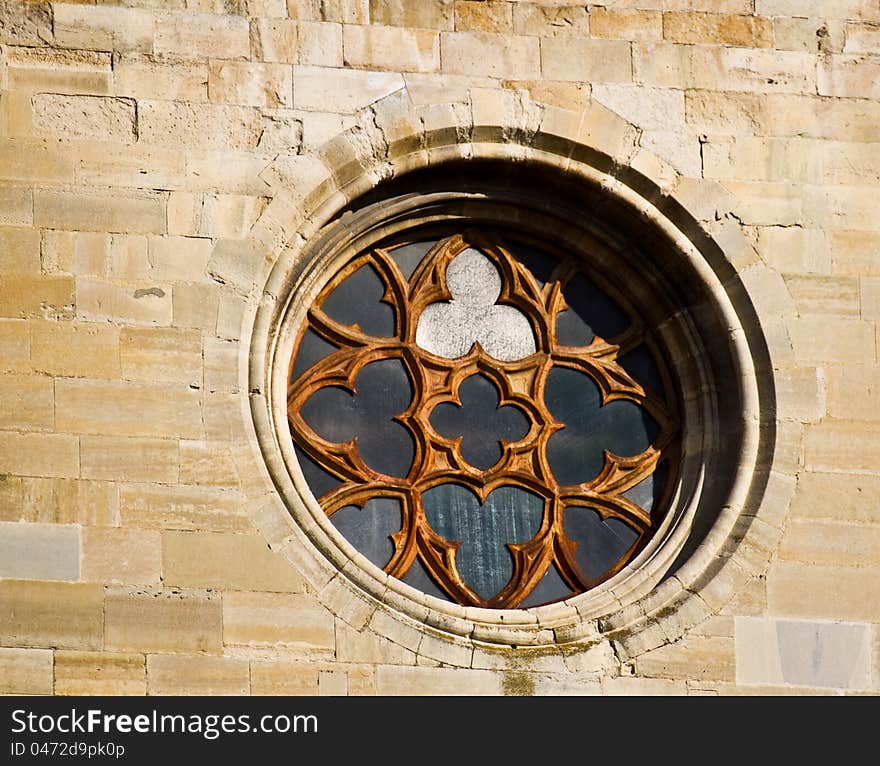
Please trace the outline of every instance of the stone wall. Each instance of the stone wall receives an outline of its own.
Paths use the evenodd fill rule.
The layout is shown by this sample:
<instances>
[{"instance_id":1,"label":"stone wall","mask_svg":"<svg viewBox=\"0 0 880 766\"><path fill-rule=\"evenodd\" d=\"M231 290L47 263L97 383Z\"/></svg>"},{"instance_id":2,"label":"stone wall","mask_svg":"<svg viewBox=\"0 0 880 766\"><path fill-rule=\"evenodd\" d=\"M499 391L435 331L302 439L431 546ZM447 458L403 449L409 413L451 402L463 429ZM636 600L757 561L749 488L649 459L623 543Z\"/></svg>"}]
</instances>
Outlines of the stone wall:
<instances>
[{"instance_id":1,"label":"stone wall","mask_svg":"<svg viewBox=\"0 0 880 766\"><path fill-rule=\"evenodd\" d=\"M793 694L880 693L880 384L877 325L880 311L880 2L869 0L619 0L589 5L543 0L130 0L92 4L1 1L0 15L0 692L34 694ZM320 216L321 204L396 172L408 141L427 154L445 144L478 143L480 126L493 126L493 140L528 154L533 136L551 135L594 148L651 179L666 198L679 202L725 252L767 339L774 387L774 456L757 510L731 524L729 564L672 592L662 587L638 603L640 632L630 637L614 629L631 618L585 621L585 633L554 648L500 650L437 619L421 625L398 618L357 589L357 574L316 567L266 472L252 420L248 372L252 329L271 268Z\"/></svg>"}]
</instances>

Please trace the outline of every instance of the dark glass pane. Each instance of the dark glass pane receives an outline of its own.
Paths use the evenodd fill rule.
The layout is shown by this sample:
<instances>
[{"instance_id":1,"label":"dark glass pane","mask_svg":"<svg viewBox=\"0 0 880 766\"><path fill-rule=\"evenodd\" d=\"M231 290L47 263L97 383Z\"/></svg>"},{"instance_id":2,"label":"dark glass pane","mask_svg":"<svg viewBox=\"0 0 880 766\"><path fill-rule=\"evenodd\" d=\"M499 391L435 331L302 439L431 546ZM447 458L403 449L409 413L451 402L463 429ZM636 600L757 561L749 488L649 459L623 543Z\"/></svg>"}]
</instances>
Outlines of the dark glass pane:
<instances>
[{"instance_id":1,"label":"dark glass pane","mask_svg":"<svg viewBox=\"0 0 880 766\"><path fill-rule=\"evenodd\" d=\"M406 245L395 249L390 254L400 268L407 280L410 278L427 252L437 241L425 241Z\"/></svg>"},{"instance_id":2,"label":"dark glass pane","mask_svg":"<svg viewBox=\"0 0 880 766\"><path fill-rule=\"evenodd\" d=\"M637 532L625 523L616 518L609 518L603 521L599 513L592 508L573 506L566 509L564 519L564 531L569 538L578 544L575 554L577 562L589 579L595 579L607 572L633 544L638 536Z\"/></svg>"},{"instance_id":3,"label":"dark glass pane","mask_svg":"<svg viewBox=\"0 0 880 766\"><path fill-rule=\"evenodd\" d=\"M547 458L557 482L562 485L578 484L596 478L604 463L603 451L607 449L622 457L635 455L645 450L657 435L658 429L654 420L639 406L627 400L616 400L600 407L601 398L598 387L589 376L570 368L554 367L549 373L545 393L545 403L556 421L566 426L549 437L547 449Z\"/></svg>"},{"instance_id":4,"label":"dark glass pane","mask_svg":"<svg viewBox=\"0 0 880 766\"><path fill-rule=\"evenodd\" d=\"M405 583L427 594L441 599L447 601L451 601L450 597L446 594L434 580L425 567L420 558L417 557L409 569L401 579Z\"/></svg>"},{"instance_id":5,"label":"dark glass pane","mask_svg":"<svg viewBox=\"0 0 880 766\"><path fill-rule=\"evenodd\" d=\"M498 406L500 398L494 383L482 375L478 374L469 377L461 383L458 391L462 406L451 403L441 403L431 412L430 421L437 432L452 440L462 435L461 452L465 460L479 470L487 470L497 463L502 453L500 441L509 442L521 439L529 431L529 421L521 411L512 405Z\"/></svg>"},{"instance_id":6,"label":"dark glass pane","mask_svg":"<svg viewBox=\"0 0 880 766\"><path fill-rule=\"evenodd\" d=\"M330 441L340 443L356 438L358 451L366 464L377 472L396 477L405 477L409 470L415 453L414 443L408 431L392 418L406 410L412 398L412 389L407 372L399 359L387 359L368 364L360 372L355 382L356 392L354 396L341 388L330 386L318 390L306 401L301 410L302 417L318 435Z\"/></svg>"},{"instance_id":7,"label":"dark glass pane","mask_svg":"<svg viewBox=\"0 0 880 766\"><path fill-rule=\"evenodd\" d=\"M585 346L590 344L597 335L607 340L612 338L630 326L630 320L612 300L583 275L578 275L568 283L563 292L564 297L569 309L559 314L557 318L557 339L560 344L570 346Z\"/></svg>"},{"instance_id":8,"label":"dark glass pane","mask_svg":"<svg viewBox=\"0 0 880 766\"><path fill-rule=\"evenodd\" d=\"M321 467L294 442L294 449L299 464L309 488L316 499L341 485L342 481Z\"/></svg>"},{"instance_id":9,"label":"dark glass pane","mask_svg":"<svg viewBox=\"0 0 880 766\"><path fill-rule=\"evenodd\" d=\"M667 472L667 464L665 461L658 464L653 473L630 489L624 492L623 496L645 510L650 512L662 494Z\"/></svg>"},{"instance_id":10,"label":"dark glass pane","mask_svg":"<svg viewBox=\"0 0 880 766\"><path fill-rule=\"evenodd\" d=\"M373 498L365 503L363 507L347 506L339 509L330 516L330 520L345 538L361 553L377 566L383 568L390 560L394 552L394 545L390 535L400 530L402 523L402 514L400 502L393 498Z\"/></svg>"},{"instance_id":11,"label":"dark glass pane","mask_svg":"<svg viewBox=\"0 0 880 766\"><path fill-rule=\"evenodd\" d=\"M343 325L351 326L358 325L365 334L377 337L392 337L395 333L394 312L388 304L380 302L385 293L385 285L373 267L369 265L364 265L348 277L332 291L323 302L321 307L327 315Z\"/></svg>"},{"instance_id":12,"label":"dark glass pane","mask_svg":"<svg viewBox=\"0 0 880 766\"><path fill-rule=\"evenodd\" d=\"M311 329L306 329L298 349L292 373L292 377L296 379L317 362L336 350L335 346L324 339Z\"/></svg>"},{"instance_id":13,"label":"dark glass pane","mask_svg":"<svg viewBox=\"0 0 880 766\"><path fill-rule=\"evenodd\" d=\"M640 345L622 357L618 359L618 363L623 367L626 372L644 387L651 390L655 393L662 396L663 388L661 376L651 353L645 345Z\"/></svg>"},{"instance_id":14,"label":"dark glass pane","mask_svg":"<svg viewBox=\"0 0 880 766\"><path fill-rule=\"evenodd\" d=\"M551 564L544 576L538 583L532 591L520 604L520 608L527 608L566 599L574 593L562 578L555 564Z\"/></svg>"},{"instance_id":15,"label":"dark glass pane","mask_svg":"<svg viewBox=\"0 0 880 766\"><path fill-rule=\"evenodd\" d=\"M532 538L540 527L544 510L544 500L538 496L516 487L501 487L492 492L482 506L474 493L460 485L449 483L430 489L421 495L427 519L433 529L449 541L463 541L456 554L457 568L463 580L482 598L489 599L501 590L513 575L513 559L506 544L525 542Z\"/></svg>"},{"instance_id":16,"label":"dark glass pane","mask_svg":"<svg viewBox=\"0 0 880 766\"><path fill-rule=\"evenodd\" d=\"M542 285L549 281L552 273L558 264L557 259L544 251L518 241L510 241L505 243L509 252L529 270L538 282Z\"/></svg>"}]
</instances>

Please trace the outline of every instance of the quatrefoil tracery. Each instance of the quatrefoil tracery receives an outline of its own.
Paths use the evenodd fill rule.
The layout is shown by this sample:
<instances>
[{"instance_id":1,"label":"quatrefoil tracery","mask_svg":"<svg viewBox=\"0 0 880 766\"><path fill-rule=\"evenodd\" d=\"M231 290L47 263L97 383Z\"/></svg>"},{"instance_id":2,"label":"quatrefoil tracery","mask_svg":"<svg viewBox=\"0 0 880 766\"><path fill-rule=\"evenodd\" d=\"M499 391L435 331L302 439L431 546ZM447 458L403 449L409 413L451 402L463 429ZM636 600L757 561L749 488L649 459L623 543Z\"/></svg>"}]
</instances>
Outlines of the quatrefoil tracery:
<instances>
[{"instance_id":1,"label":"quatrefoil tracery","mask_svg":"<svg viewBox=\"0 0 880 766\"><path fill-rule=\"evenodd\" d=\"M572 310L565 297L585 274L576 260L562 256L553 271L536 279L498 235L469 231L437 242L409 276L392 247L374 249L356 258L324 289L309 314L308 329L333 349L290 382L288 407L291 432L299 447L337 479L338 486L317 499L329 515L351 506L362 507L374 497L395 497L401 506L402 525L392 536L394 552L384 569L402 579L417 560L452 599L464 604L505 608L520 605L545 577L557 576L572 593L585 591L615 573L648 538L659 522L663 491L647 509L630 499L634 488L650 481L661 458L673 464L677 439L676 407L668 392L645 388L617 360L651 338L631 311L616 337L591 336L586 346L565 346L556 339L563 329L560 317ZM456 531L452 521L442 536L428 521L424 500L453 485L471 494L474 509L481 509L493 492L521 491L542 498L541 524L529 540L509 540L513 575L496 593L479 592L466 581L475 567L470 547L456 555L480 524ZM342 403L361 399L370 368L392 359L411 385L407 395L388 396L388 408L376 405L388 422L369 436L353 433L373 419L369 412L352 430L334 433L314 427L307 415L326 387L335 387ZM492 445L476 445L440 424L474 380L486 381L497 394L496 414L515 412L524 422L519 430L484 423ZM565 522L568 507L580 514L591 508L601 521L616 520L633 532L633 544L599 576L584 569L584 550L565 531L588 526ZM624 443L616 455L589 426L615 415L643 430L644 448ZM375 442L382 429L410 442L409 470L387 470L375 456ZM565 413L553 391L563 377L579 381L578 406L590 405L582 391L594 390L592 419ZM441 330L437 315L469 306L479 322L456 322L448 345L433 345ZM515 326L514 341L494 347L482 322L502 308L507 330ZM346 295L371 296L376 305L355 322ZM509 359L499 358L499 348L519 348ZM360 284L337 292L354 275ZM473 284L474 274L489 281L488 287ZM577 327L569 313L567 327Z\"/></svg>"}]
</instances>

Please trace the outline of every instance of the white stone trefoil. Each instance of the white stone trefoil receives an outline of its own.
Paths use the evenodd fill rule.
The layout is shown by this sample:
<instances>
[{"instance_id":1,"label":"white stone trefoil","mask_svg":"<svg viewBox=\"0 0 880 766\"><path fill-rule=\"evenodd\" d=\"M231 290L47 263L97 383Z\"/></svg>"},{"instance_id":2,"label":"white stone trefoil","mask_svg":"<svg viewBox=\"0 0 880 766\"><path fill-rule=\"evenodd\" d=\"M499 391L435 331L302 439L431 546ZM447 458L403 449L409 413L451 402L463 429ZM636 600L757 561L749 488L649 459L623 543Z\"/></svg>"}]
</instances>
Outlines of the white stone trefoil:
<instances>
[{"instance_id":1,"label":"white stone trefoil","mask_svg":"<svg viewBox=\"0 0 880 766\"><path fill-rule=\"evenodd\" d=\"M501 276L493 263L483 254L470 247L458 255L447 267L446 284L452 296L452 301L432 303L423 310L417 326L416 344L433 354L452 359L462 357L478 342L485 352L500 361L515 361L535 353L536 347L533 331L526 316L517 308L496 304L502 285Z\"/></svg>"}]
</instances>

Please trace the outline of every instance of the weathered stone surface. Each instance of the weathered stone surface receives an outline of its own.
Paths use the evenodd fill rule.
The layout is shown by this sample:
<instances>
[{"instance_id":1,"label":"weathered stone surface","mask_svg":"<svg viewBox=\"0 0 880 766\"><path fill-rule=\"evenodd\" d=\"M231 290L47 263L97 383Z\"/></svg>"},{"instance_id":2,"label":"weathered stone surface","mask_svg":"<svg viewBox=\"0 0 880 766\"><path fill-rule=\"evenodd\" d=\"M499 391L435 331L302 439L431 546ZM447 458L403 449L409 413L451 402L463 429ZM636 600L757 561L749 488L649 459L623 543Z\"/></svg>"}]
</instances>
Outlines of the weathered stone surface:
<instances>
[{"instance_id":1,"label":"weathered stone surface","mask_svg":"<svg viewBox=\"0 0 880 766\"><path fill-rule=\"evenodd\" d=\"M226 592L223 597L224 645L283 646L302 651L334 652L335 647L334 615L309 596L270 593Z\"/></svg>"},{"instance_id":2,"label":"weathered stone surface","mask_svg":"<svg viewBox=\"0 0 880 766\"><path fill-rule=\"evenodd\" d=\"M19 2L15 0L4 0L0 5L0 18L4 19L0 30L0 43L18 45L42 46L53 43L52 17L51 6L46 2Z\"/></svg>"},{"instance_id":3,"label":"weathered stone surface","mask_svg":"<svg viewBox=\"0 0 880 766\"><path fill-rule=\"evenodd\" d=\"M124 327L120 335L120 351L121 377L126 380L149 381L160 381L172 383L182 383L192 388L200 388L202 383L202 341L200 333L196 330L170 328Z\"/></svg>"},{"instance_id":4,"label":"weathered stone surface","mask_svg":"<svg viewBox=\"0 0 880 766\"><path fill-rule=\"evenodd\" d=\"M31 352L29 326L22 320L0 320L0 372L7 373L14 373L29 372L31 368Z\"/></svg>"},{"instance_id":5,"label":"weathered stone surface","mask_svg":"<svg viewBox=\"0 0 880 766\"><path fill-rule=\"evenodd\" d=\"M80 529L76 526L60 524L44 524L0 522L0 577L20 579L75 581L80 580Z\"/></svg>"},{"instance_id":6,"label":"weathered stone surface","mask_svg":"<svg viewBox=\"0 0 880 766\"><path fill-rule=\"evenodd\" d=\"M785 561L793 561L824 566L869 566L880 560L880 528L846 522L818 520L793 521L788 525L779 550L779 559Z\"/></svg>"},{"instance_id":7,"label":"weathered stone surface","mask_svg":"<svg viewBox=\"0 0 880 766\"><path fill-rule=\"evenodd\" d=\"M131 54L123 54L115 58L113 70L115 93L121 96L126 96L142 99L166 99L199 102L207 101L208 73L208 63L204 61L196 61L165 55L160 56Z\"/></svg>"},{"instance_id":8,"label":"weathered stone surface","mask_svg":"<svg viewBox=\"0 0 880 766\"><path fill-rule=\"evenodd\" d=\"M831 272L835 274L847 275L880 276L880 263L876 257L880 244L880 233L869 231L842 230L829 232L829 245L831 264Z\"/></svg>"},{"instance_id":9,"label":"weathered stone surface","mask_svg":"<svg viewBox=\"0 0 880 766\"><path fill-rule=\"evenodd\" d=\"M453 0L369 0L369 21L374 24L393 25L405 27L449 30L453 28L454 18L454 5Z\"/></svg>"},{"instance_id":10,"label":"weathered stone surface","mask_svg":"<svg viewBox=\"0 0 880 766\"><path fill-rule=\"evenodd\" d=\"M21 500L18 506L4 509L3 519L11 521L28 521L44 523L60 523L105 526L116 526L119 521L119 506L116 486L108 482L88 481L54 478L25 478L21 481Z\"/></svg>"},{"instance_id":11,"label":"weathered stone surface","mask_svg":"<svg viewBox=\"0 0 880 766\"><path fill-rule=\"evenodd\" d=\"M403 87L403 80L400 74L389 72L376 72L365 70L352 70L305 66L299 66L294 69L294 104L298 109L347 113L352 113Z\"/></svg>"},{"instance_id":12,"label":"weathered stone surface","mask_svg":"<svg viewBox=\"0 0 880 766\"><path fill-rule=\"evenodd\" d=\"M0 267L4 272L35 273L40 272L40 237L38 232L27 228L11 227L1 227L0 232Z\"/></svg>"},{"instance_id":13,"label":"weathered stone surface","mask_svg":"<svg viewBox=\"0 0 880 766\"><path fill-rule=\"evenodd\" d=\"M540 75L542 55L537 38L526 36L519 37L479 32L452 32L442 34L440 43L441 71L452 74L471 75L523 79L536 78ZM554 78L558 79L576 79L574 78Z\"/></svg>"},{"instance_id":14,"label":"weathered stone surface","mask_svg":"<svg viewBox=\"0 0 880 766\"><path fill-rule=\"evenodd\" d=\"M131 192L110 194L95 192L63 192L44 190L37 190L34 194L34 224L40 226L59 229L129 233L165 233L165 197L156 193L135 193Z\"/></svg>"},{"instance_id":15,"label":"weathered stone surface","mask_svg":"<svg viewBox=\"0 0 880 766\"><path fill-rule=\"evenodd\" d=\"M153 43L154 17L147 9L120 7L102 7L90 8L75 4L57 3L52 6L53 10L52 19L56 44L66 48L81 49L129 51L151 51Z\"/></svg>"},{"instance_id":16,"label":"weathered stone surface","mask_svg":"<svg viewBox=\"0 0 880 766\"><path fill-rule=\"evenodd\" d=\"M654 8L649 7L647 3L631 8L617 8L597 7L591 8L590 19L590 31L592 36L603 38L613 38L637 41L657 40L663 37L663 21L661 13L657 12L658 5Z\"/></svg>"},{"instance_id":17,"label":"weathered stone surface","mask_svg":"<svg viewBox=\"0 0 880 766\"><path fill-rule=\"evenodd\" d=\"M100 527L87 527L82 530L82 580L108 584L151 585L159 583L161 574L161 540L158 532Z\"/></svg>"},{"instance_id":18,"label":"weathered stone surface","mask_svg":"<svg viewBox=\"0 0 880 766\"><path fill-rule=\"evenodd\" d=\"M32 98L34 128L41 133L62 135L66 138L112 141L129 144L136 142L138 134L136 104L132 99L94 96L80 96L49 94L37 94Z\"/></svg>"},{"instance_id":19,"label":"weathered stone surface","mask_svg":"<svg viewBox=\"0 0 880 766\"><path fill-rule=\"evenodd\" d=\"M171 321L172 313L172 300L171 287L164 283L146 282L124 283L88 277L81 277L76 279L77 315L82 319L95 322L110 321L138 324L168 325Z\"/></svg>"},{"instance_id":20,"label":"weathered stone surface","mask_svg":"<svg viewBox=\"0 0 880 766\"><path fill-rule=\"evenodd\" d=\"M303 21L298 23L299 29L299 37L296 63L303 65L326 67L343 67L343 28L341 24Z\"/></svg>"},{"instance_id":21,"label":"weathered stone surface","mask_svg":"<svg viewBox=\"0 0 880 766\"><path fill-rule=\"evenodd\" d=\"M674 643L657 648L638 657L635 663L639 675L658 678L733 681L735 677L734 641L720 637L687 637Z\"/></svg>"},{"instance_id":22,"label":"weathered stone surface","mask_svg":"<svg viewBox=\"0 0 880 766\"><path fill-rule=\"evenodd\" d=\"M612 40L592 40L559 37L542 39L541 44L541 60L542 74L547 78L563 81L584 81L606 83L623 83L632 82L632 57L630 44L622 41Z\"/></svg>"},{"instance_id":23,"label":"weathered stone surface","mask_svg":"<svg viewBox=\"0 0 880 766\"><path fill-rule=\"evenodd\" d=\"M347 25L343 30L344 63L348 66L409 72L435 72L440 70L440 34L426 30L405 30L398 27L368 26Z\"/></svg>"},{"instance_id":24,"label":"weathered stone surface","mask_svg":"<svg viewBox=\"0 0 880 766\"><path fill-rule=\"evenodd\" d=\"M866 363L832 367L829 371L829 391L828 412L831 417L843 420L858 420L875 421L880 420L880 367L869 363L866 358Z\"/></svg>"},{"instance_id":25,"label":"weathered stone surface","mask_svg":"<svg viewBox=\"0 0 880 766\"><path fill-rule=\"evenodd\" d=\"M242 498L239 493L214 487L205 487L188 485L124 484L119 489L119 504L122 523L127 526L155 529L204 530L248 532L253 528L242 505Z\"/></svg>"},{"instance_id":26,"label":"weathered stone surface","mask_svg":"<svg viewBox=\"0 0 880 766\"><path fill-rule=\"evenodd\" d=\"M171 695L175 696L198 695L221 695L225 696L246 694L250 691L249 664L246 659L179 654L160 654L147 656L147 676L148 694L153 695Z\"/></svg>"},{"instance_id":27,"label":"weathered stone surface","mask_svg":"<svg viewBox=\"0 0 880 766\"><path fill-rule=\"evenodd\" d=\"M131 653L69 651L56 651L55 656L55 674L54 691L55 695L95 696L146 695L146 667L144 654Z\"/></svg>"},{"instance_id":28,"label":"weathered stone surface","mask_svg":"<svg viewBox=\"0 0 880 766\"><path fill-rule=\"evenodd\" d=\"M773 28L769 19L760 17L741 15L724 15L717 13L669 12L663 14L663 38L676 43L697 44L717 44L755 48L773 46Z\"/></svg>"},{"instance_id":29,"label":"weathered stone surface","mask_svg":"<svg viewBox=\"0 0 880 766\"><path fill-rule=\"evenodd\" d=\"M792 519L822 519L880 524L880 477L868 475L856 475L844 473L807 472L799 474L795 497L792 506Z\"/></svg>"},{"instance_id":30,"label":"weathered stone surface","mask_svg":"<svg viewBox=\"0 0 880 766\"><path fill-rule=\"evenodd\" d=\"M513 13L513 32L519 35L535 35L539 37L568 36L586 37L590 35L591 23L591 14L586 6L574 4L544 5L528 3L513 3L512 7ZM605 9L596 8L592 11L594 16ZM599 34L594 28L593 32L595 36L608 36Z\"/></svg>"},{"instance_id":31,"label":"weathered stone surface","mask_svg":"<svg viewBox=\"0 0 880 766\"><path fill-rule=\"evenodd\" d=\"M51 431L54 427L54 386L52 380L44 376L7 374L0 378L0 428L27 431Z\"/></svg>"},{"instance_id":32,"label":"weathered stone surface","mask_svg":"<svg viewBox=\"0 0 880 766\"><path fill-rule=\"evenodd\" d=\"M169 13L158 16L155 21L154 53L169 53L184 56L194 56L218 58L246 58L250 53L249 26L247 19L231 15L216 15L212 13Z\"/></svg>"},{"instance_id":33,"label":"weathered stone surface","mask_svg":"<svg viewBox=\"0 0 880 766\"><path fill-rule=\"evenodd\" d=\"M8 473L25 476L46 477L77 477L79 473L79 443L76 437L62 434L50 433L32 433L0 432L0 473Z\"/></svg>"},{"instance_id":34,"label":"weathered stone surface","mask_svg":"<svg viewBox=\"0 0 880 766\"><path fill-rule=\"evenodd\" d=\"M0 316L12 318L28 318L35 317L48 319L69 318L73 315L75 302L73 277L56 275L0 274Z\"/></svg>"},{"instance_id":35,"label":"weathered stone surface","mask_svg":"<svg viewBox=\"0 0 880 766\"><path fill-rule=\"evenodd\" d=\"M876 362L875 337L875 329L873 323L850 317L805 315L790 321L789 330L796 359L802 363L872 363Z\"/></svg>"},{"instance_id":36,"label":"weathered stone surface","mask_svg":"<svg viewBox=\"0 0 880 766\"><path fill-rule=\"evenodd\" d=\"M31 321L29 325L31 356L31 363L35 371L57 376L70 377L115 378L120 375L119 350L119 328L107 325L77 322Z\"/></svg>"},{"instance_id":37,"label":"weathered stone surface","mask_svg":"<svg viewBox=\"0 0 880 766\"><path fill-rule=\"evenodd\" d=\"M213 102L251 106L272 107L291 106L293 101L292 74L292 67L282 64L261 64L245 62L215 61L210 64L209 70L208 89L209 99Z\"/></svg>"},{"instance_id":38,"label":"weathered stone surface","mask_svg":"<svg viewBox=\"0 0 880 766\"><path fill-rule=\"evenodd\" d=\"M502 694L502 674L493 671L420 667L401 667L380 665L376 672L376 687L378 695L389 696L417 696L430 695L434 696L483 695L497 696Z\"/></svg>"},{"instance_id":39,"label":"weathered stone surface","mask_svg":"<svg viewBox=\"0 0 880 766\"><path fill-rule=\"evenodd\" d=\"M280 696L314 696L318 694L320 677L320 672L312 662L299 662L279 660L275 661L269 660L263 661L253 660L250 668L251 684L251 692L255 695Z\"/></svg>"},{"instance_id":40,"label":"weathered stone surface","mask_svg":"<svg viewBox=\"0 0 880 766\"><path fill-rule=\"evenodd\" d=\"M53 693L53 651L46 649L0 648L0 695L45 695Z\"/></svg>"},{"instance_id":41,"label":"weathered stone surface","mask_svg":"<svg viewBox=\"0 0 880 766\"><path fill-rule=\"evenodd\" d=\"M454 7L454 22L455 30L463 32L473 31L509 34L513 29L513 10L514 4L503 0L455 0Z\"/></svg>"},{"instance_id":42,"label":"weathered stone surface","mask_svg":"<svg viewBox=\"0 0 880 766\"><path fill-rule=\"evenodd\" d=\"M813 618L823 620L856 621L876 622L880 616L880 579L877 566L865 567L831 567L792 562L782 562L772 565L767 576L769 610L771 614L786 617Z\"/></svg>"},{"instance_id":43,"label":"weathered stone surface","mask_svg":"<svg viewBox=\"0 0 880 766\"><path fill-rule=\"evenodd\" d=\"M153 100L140 100L138 104L139 140L149 144L156 144L194 149L220 149L243 150L253 149L258 143L261 131L261 122L259 110L253 107L221 104L206 104ZM162 234L164 229L149 232Z\"/></svg>"}]
</instances>

